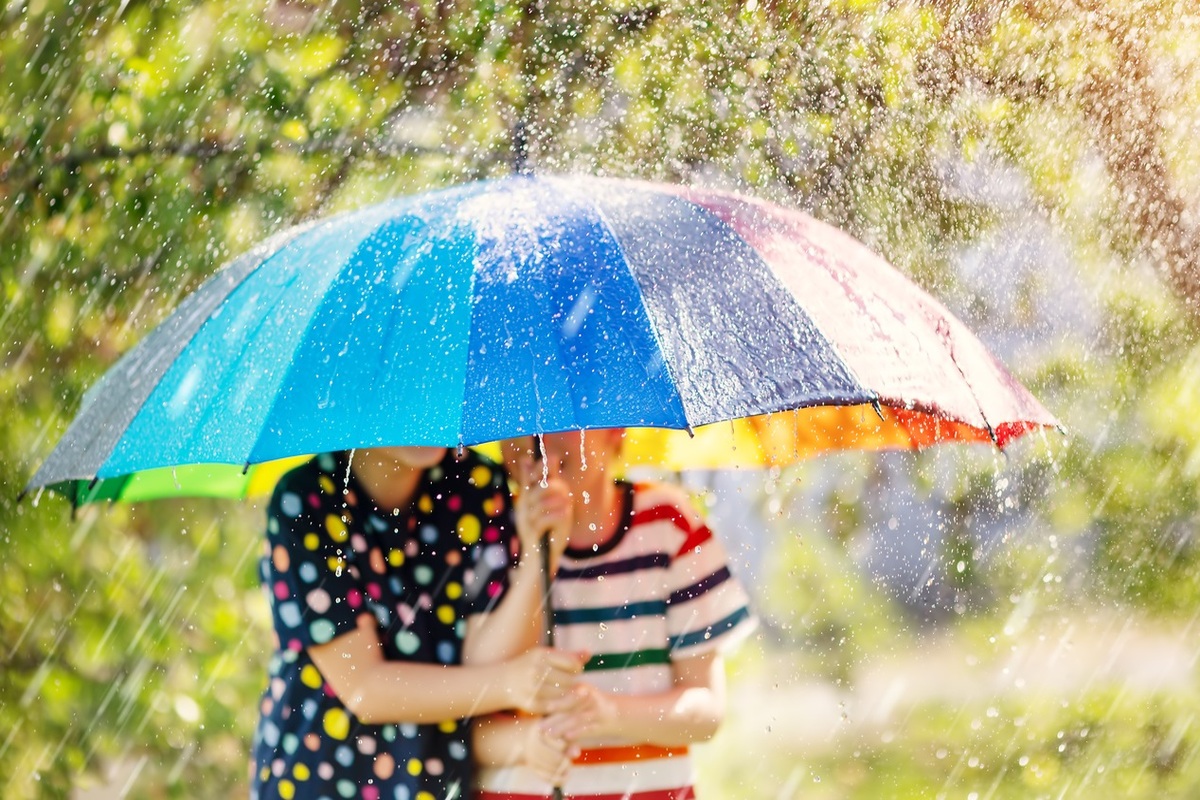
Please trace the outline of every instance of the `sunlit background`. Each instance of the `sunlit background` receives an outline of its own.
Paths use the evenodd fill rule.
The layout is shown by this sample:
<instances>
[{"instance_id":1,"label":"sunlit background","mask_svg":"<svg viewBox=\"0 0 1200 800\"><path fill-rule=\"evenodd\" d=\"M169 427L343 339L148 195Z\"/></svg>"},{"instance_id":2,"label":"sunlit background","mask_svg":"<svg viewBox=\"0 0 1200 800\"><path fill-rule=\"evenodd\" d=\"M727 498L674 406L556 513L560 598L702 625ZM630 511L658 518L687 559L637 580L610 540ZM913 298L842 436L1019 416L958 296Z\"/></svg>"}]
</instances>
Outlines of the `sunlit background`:
<instances>
[{"instance_id":1,"label":"sunlit background","mask_svg":"<svg viewBox=\"0 0 1200 800\"><path fill-rule=\"evenodd\" d=\"M263 511L256 504L202 501L79 510L50 494L17 503L17 493L66 427L91 382L223 262L284 225L401 194L512 171L515 142L535 172L582 172L729 188L803 209L862 238L956 312L1065 425L1068 432L1020 441L1005 454L963 445L919 454L830 455L769 473L746 470L680 475L708 510L764 620L759 634L730 661L730 716L716 740L699 748L702 798L824 798L1193 797L1200 793L1198 491L1200 458L1200 11L1185 1L1054 0L757 2L408 0L401 2L11 0L0 9L0 481L0 797L229 797L245 795L250 738L270 645L270 619L255 578Z\"/></svg>"}]
</instances>

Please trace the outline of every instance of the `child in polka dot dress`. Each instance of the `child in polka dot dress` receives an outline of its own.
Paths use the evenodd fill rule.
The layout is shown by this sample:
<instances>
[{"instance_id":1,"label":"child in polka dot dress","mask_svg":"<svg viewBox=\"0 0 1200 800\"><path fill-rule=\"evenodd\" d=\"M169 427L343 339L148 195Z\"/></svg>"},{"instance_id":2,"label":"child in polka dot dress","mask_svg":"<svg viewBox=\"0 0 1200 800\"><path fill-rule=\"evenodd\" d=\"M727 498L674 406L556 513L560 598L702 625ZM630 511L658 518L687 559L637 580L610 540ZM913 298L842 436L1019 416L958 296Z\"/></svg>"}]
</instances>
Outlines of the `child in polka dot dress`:
<instances>
[{"instance_id":1,"label":"child in polka dot dress","mask_svg":"<svg viewBox=\"0 0 1200 800\"><path fill-rule=\"evenodd\" d=\"M460 458L443 448L398 447L323 454L283 476L270 503L261 573L270 603L277 640L253 746L251 799L443 800L464 796L473 779L468 717L511 708L541 713L571 685L586 656L540 648L541 532L549 530L555 560L564 548L569 506L564 485L553 482L525 495L513 509L500 467L469 451Z\"/></svg>"}]
</instances>

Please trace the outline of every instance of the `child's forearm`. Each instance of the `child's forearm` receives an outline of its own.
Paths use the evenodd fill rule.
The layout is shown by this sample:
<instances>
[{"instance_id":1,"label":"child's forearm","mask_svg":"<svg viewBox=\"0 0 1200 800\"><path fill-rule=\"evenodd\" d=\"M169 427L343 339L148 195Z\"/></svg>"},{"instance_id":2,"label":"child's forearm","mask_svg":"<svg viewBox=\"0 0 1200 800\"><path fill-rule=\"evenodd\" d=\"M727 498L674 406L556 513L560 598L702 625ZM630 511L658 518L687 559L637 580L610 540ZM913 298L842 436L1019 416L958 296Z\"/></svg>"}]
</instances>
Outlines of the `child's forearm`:
<instances>
[{"instance_id":1,"label":"child's forearm","mask_svg":"<svg viewBox=\"0 0 1200 800\"><path fill-rule=\"evenodd\" d=\"M594 731L589 738L603 738L618 737L627 741L665 746L680 746L709 740L715 734L724 716L724 700L720 694L707 687L680 687L658 695L617 695L612 698L616 711L615 718L607 725Z\"/></svg>"},{"instance_id":2,"label":"child's forearm","mask_svg":"<svg viewBox=\"0 0 1200 800\"><path fill-rule=\"evenodd\" d=\"M610 694L588 687L584 690L577 686L574 695L556 703L563 711L552 714L547 723L548 730L554 735L584 748L606 744L648 744L671 747L705 741L713 736L723 717L724 701L722 693L710 687L684 684L659 694L631 695Z\"/></svg>"},{"instance_id":3,"label":"child's forearm","mask_svg":"<svg viewBox=\"0 0 1200 800\"><path fill-rule=\"evenodd\" d=\"M500 767L516 765L520 763L528 726L538 724L540 717L520 717L505 713L475 718L472 732L475 760L479 765L487 767Z\"/></svg>"},{"instance_id":4,"label":"child's forearm","mask_svg":"<svg viewBox=\"0 0 1200 800\"><path fill-rule=\"evenodd\" d=\"M673 688L658 694L629 695L606 692L585 684L577 685L568 697L556 702L550 726L554 733L583 746L614 740L668 746L679 746L707 740L714 735L724 716L725 700L723 660L714 652L672 660Z\"/></svg>"},{"instance_id":5,"label":"child's forearm","mask_svg":"<svg viewBox=\"0 0 1200 800\"><path fill-rule=\"evenodd\" d=\"M515 705L504 668L477 666L452 666L386 661L363 667L357 679L351 681L341 699L360 721L370 724L409 722L418 724L435 723L489 713Z\"/></svg>"},{"instance_id":6,"label":"child's forearm","mask_svg":"<svg viewBox=\"0 0 1200 800\"><path fill-rule=\"evenodd\" d=\"M309 651L320 677L328 683L345 706L362 721L371 723L438 722L514 708L544 712L554 700L562 698L584 665L582 656L537 647L497 664L455 666L393 661L384 658L373 615L361 614L355 630L339 636L325 644L312 647Z\"/></svg>"},{"instance_id":7,"label":"child's forearm","mask_svg":"<svg viewBox=\"0 0 1200 800\"><path fill-rule=\"evenodd\" d=\"M520 563L510 572L509 587L503 599L493 611L469 618L463 648L463 664L482 665L503 661L543 642L546 627L544 605L545 578L540 559L540 552L532 552L524 555Z\"/></svg>"},{"instance_id":8,"label":"child's forearm","mask_svg":"<svg viewBox=\"0 0 1200 800\"><path fill-rule=\"evenodd\" d=\"M515 716L502 714L476 719L472 731L476 763L485 768L521 767L530 770L533 774L553 785L562 785L577 749L562 739L548 736L543 726L544 718L535 716Z\"/></svg>"}]
</instances>

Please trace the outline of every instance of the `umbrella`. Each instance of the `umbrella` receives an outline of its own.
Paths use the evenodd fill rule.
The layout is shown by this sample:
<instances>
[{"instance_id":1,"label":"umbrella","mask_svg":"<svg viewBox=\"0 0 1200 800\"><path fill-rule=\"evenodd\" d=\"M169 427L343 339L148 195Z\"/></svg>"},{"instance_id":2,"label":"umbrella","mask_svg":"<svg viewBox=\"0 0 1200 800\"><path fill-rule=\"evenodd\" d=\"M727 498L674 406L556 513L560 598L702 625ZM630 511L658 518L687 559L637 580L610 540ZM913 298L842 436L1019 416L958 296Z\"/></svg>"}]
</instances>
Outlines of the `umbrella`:
<instances>
[{"instance_id":1,"label":"umbrella","mask_svg":"<svg viewBox=\"0 0 1200 800\"><path fill-rule=\"evenodd\" d=\"M246 481L222 490L219 480L257 464L314 452L384 445L462 446L528 434L585 428L630 427L693 432L744 417L751 431L781 429L768 461L841 446L920 447L942 441L990 441L1001 447L1028 431L1058 423L944 306L849 236L800 212L723 191L591 177L519 175L402 198L285 230L229 263L108 371L86 395L80 412L26 489L50 486L80 501L130 496L133 475L170 467L136 497L184 492L180 474L193 464L186 483L206 494L243 493ZM677 445L652 441L648 448L669 455Z\"/></svg>"}]
</instances>

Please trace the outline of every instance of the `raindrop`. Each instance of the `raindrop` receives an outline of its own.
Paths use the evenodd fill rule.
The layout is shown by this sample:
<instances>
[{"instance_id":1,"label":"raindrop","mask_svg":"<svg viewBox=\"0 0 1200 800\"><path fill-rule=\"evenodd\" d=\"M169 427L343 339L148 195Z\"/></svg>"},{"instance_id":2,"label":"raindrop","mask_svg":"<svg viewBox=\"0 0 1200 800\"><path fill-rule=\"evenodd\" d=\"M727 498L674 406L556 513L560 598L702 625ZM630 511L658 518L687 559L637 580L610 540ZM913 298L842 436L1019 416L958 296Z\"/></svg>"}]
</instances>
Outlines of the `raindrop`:
<instances>
[{"instance_id":1,"label":"raindrop","mask_svg":"<svg viewBox=\"0 0 1200 800\"><path fill-rule=\"evenodd\" d=\"M352 461L355 453L355 449L351 448L348 453L347 464L344 479L344 484L343 489L344 493L348 492L348 488L351 472Z\"/></svg>"},{"instance_id":2,"label":"raindrop","mask_svg":"<svg viewBox=\"0 0 1200 800\"><path fill-rule=\"evenodd\" d=\"M580 448L581 470L586 471L587 469L585 438L585 431L581 428L579 432L580 436ZM587 495L585 491L585 504L587 501Z\"/></svg>"}]
</instances>

